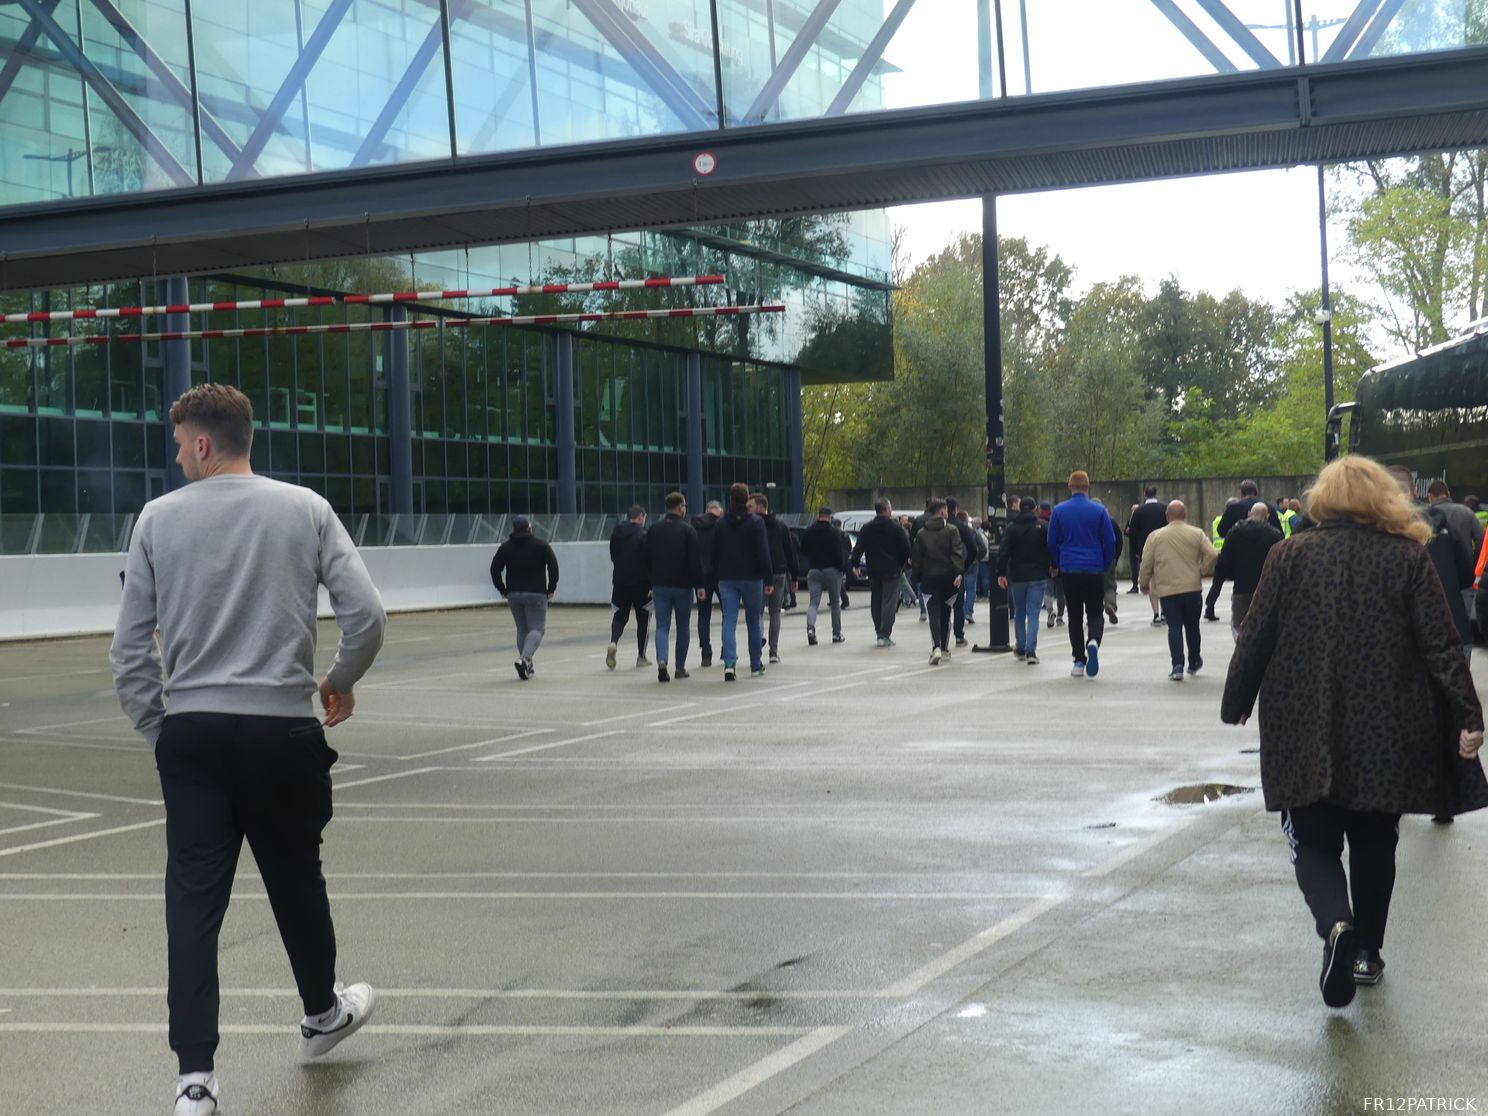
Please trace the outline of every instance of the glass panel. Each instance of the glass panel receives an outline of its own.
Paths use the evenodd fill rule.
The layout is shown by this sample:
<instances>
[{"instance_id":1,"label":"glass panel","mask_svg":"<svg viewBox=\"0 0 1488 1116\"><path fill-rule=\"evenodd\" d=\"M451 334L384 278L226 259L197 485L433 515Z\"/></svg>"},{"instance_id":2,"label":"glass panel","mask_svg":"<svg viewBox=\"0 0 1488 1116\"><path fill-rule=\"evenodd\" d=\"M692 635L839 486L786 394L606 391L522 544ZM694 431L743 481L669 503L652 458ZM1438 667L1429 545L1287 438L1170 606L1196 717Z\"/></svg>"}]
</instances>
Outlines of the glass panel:
<instances>
[{"instance_id":1,"label":"glass panel","mask_svg":"<svg viewBox=\"0 0 1488 1116\"><path fill-rule=\"evenodd\" d=\"M458 151L462 154L512 150L534 146L537 142L528 46L528 29L522 0L487 0L467 7L459 20L451 13L450 40Z\"/></svg>"},{"instance_id":2,"label":"glass panel","mask_svg":"<svg viewBox=\"0 0 1488 1116\"><path fill-rule=\"evenodd\" d=\"M73 67L56 50L49 38L31 32L32 18L16 5L0 5L0 57L18 69L10 86L0 98L0 204L32 203L88 195L92 192L87 155L87 132L84 120L83 82ZM70 43L77 42L76 5L58 5L52 17Z\"/></svg>"},{"instance_id":3,"label":"glass panel","mask_svg":"<svg viewBox=\"0 0 1488 1116\"><path fill-rule=\"evenodd\" d=\"M1306 0L1305 28L1309 62L1319 60L1330 62L1488 44L1488 9L1478 0L1410 0L1382 5L1370 20L1350 18L1360 6L1358 0ZM1372 11L1375 5L1364 5Z\"/></svg>"}]
</instances>

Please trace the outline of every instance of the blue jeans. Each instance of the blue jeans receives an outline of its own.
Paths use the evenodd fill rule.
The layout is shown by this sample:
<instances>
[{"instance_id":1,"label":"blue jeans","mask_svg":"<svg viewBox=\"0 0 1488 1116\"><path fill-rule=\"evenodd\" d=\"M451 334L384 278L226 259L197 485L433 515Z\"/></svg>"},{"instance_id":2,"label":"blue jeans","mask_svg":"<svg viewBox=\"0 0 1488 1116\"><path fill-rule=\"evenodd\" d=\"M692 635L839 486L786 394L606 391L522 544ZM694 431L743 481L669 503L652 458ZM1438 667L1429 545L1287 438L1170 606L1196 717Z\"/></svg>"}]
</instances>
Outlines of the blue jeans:
<instances>
[{"instance_id":1,"label":"blue jeans","mask_svg":"<svg viewBox=\"0 0 1488 1116\"><path fill-rule=\"evenodd\" d=\"M1046 581L1009 581L1010 603L1013 615L1014 641L1014 650L1028 654L1036 653L1040 624L1039 615L1042 609L1046 586Z\"/></svg>"},{"instance_id":2,"label":"blue jeans","mask_svg":"<svg viewBox=\"0 0 1488 1116\"><path fill-rule=\"evenodd\" d=\"M991 579L989 566L983 562L976 562L965 575L966 592L964 598L964 617L973 618L975 602L978 597L986 597L990 595Z\"/></svg>"},{"instance_id":3,"label":"blue jeans","mask_svg":"<svg viewBox=\"0 0 1488 1116\"><path fill-rule=\"evenodd\" d=\"M758 580L720 580L719 586L722 615L721 653L725 665L737 664L736 626L741 604L745 615L751 671L763 670L762 651L761 614L763 603L763 582Z\"/></svg>"},{"instance_id":4,"label":"blue jeans","mask_svg":"<svg viewBox=\"0 0 1488 1116\"><path fill-rule=\"evenodd\" d=\"M695 591L688 588L655 586L652 591L656 624L655 633L656 663L666 665L669 660L668 646L673 614L677 617L676 659L675 664L678 669L684 669L690 642L690 617Z\"/></svg>"}]
</instances>

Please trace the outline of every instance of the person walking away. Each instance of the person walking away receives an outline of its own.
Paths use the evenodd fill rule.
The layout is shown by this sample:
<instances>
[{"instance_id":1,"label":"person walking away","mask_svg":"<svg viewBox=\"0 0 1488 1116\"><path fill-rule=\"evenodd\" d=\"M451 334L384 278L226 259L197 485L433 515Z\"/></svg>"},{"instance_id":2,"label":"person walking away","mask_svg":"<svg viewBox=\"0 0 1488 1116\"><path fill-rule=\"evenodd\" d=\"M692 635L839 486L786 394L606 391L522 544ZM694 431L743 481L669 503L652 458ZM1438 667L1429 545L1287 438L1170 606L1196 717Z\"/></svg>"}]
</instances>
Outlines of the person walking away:
<instances>
[{"instance_id":1,"label":"person walking away","mask_svg":"<svg viewBox=\"0 0 1488 1116\"><path fill-rule=\"evenodd\" d=\"M1225 582L1223 577L1216 575L1213 579L1204 603L1204 620L1217 623L1220 619L1215 610ZM1237 497L1229 497L1226 503L1226 511L1217 516L1211 526L1210 537L1211 543L1217 551L1222 553L1225 543L1225 536L1220 532L1228 511L1240 502ZM1280 530L1279 519L1272 508L1257 498L1250 503L1251 510L1258 505L1268 512L1268 522L1275 520L1274 525ZM1253 486L1253 482L1246 481L1242 486L1242 492L1247 485ZM1248 516L1248 511L1241 516L1241 522ZM1225 533L1230 529L1226 526Z\"/></svg>"},{"instance_id":2,"label":"person walking away","mask_svg":"<svg viewBox=\"0 0 1488 1116\"><path fill-rule=\"evenodd\" d=\"M1020 502L1019 511L1004 533L997 557L998 586L1008 591L1013 620L1015 658L1033 665L1038 665L1037 646L1041 606L1050 568L1053 564L1047 545L1047 527L1035 513L1036 501L1025 496Z\"/></svg>"},{"instance_id":3,"label":"person walking away","mask_svg":"<svg viewBox=\"0 0 1488 1116\"><path fill-rule=\"evenodd\" d=\"M1069 605L1070 621L1069 635L1074 658L1072 677L1095 677L1099 670L1098 648L1103 634L1104 571L1113 561L1115 542L1112 521L1104 506L1089 498L1090 478L1084 470L1077 470L1070 475L1068 485L1072 496L1052 509L1048 544L1052 562L1051 575L1058 578Z\"/></svg>"},{"instance_id":4,"label":"person walking away","mask_svg":"<svg viewBox=\"0 0 1488 1116\"><path fill-rule=\"evenodd\" d=\"M1488 805L1488 788L1477 756L1483 740L1483 714L1440 580L1424 547L1431 530L1385 470L1374 460L1352 453L1325 466L1307 495L1308 515L1316 525L1271 551L1230 663L1220 714L1226 724L1245 724L1259 700L1261 781L1267 810L1280 812L1298 883L1324 947L1319 985L1325 1005L1336 1008L1349 1004L1357 986L1378 984L1385 967L1381 953L1396 874L1395 851L1401 814L1461 813ZM1347 876L1341 860L1345 840L1350 851Z\"/></svg>"},{"instance_id":5,"label":"person walking away","mask_svg":"<svg viewBox=\"0 0 1488 1116\"><path fill-rule=\"evenodd\" d=\"M960 533L948 524L946 502L932 497L927 506L925 521L915 536L911 549L911 561L920 574L921 584L926 596L932 647L929 659L930 666L937 665L950 654L948 643L951 626L951 616L966 567L966 553Z\"/></svg>"},{"instance_id":6,"label":"person walking away","mask_svg":"<svg viewBox=\"0 0 1488 1116\"><path fill-rule=\"evenodd\" d=\"M1254 480L1242 480L1239 486L1239 497L1230 497L1215 529L1218 539L1224 539L1230 530L1246 519L1252 507L1259 503L1267 508L1269 524L1279 531L1283 528L1277 511L1260 498L1258 486ZM1220 549L1220 545L1216 542L1216 549Z\"/></svg>"},{"instance_id":7,"label":"person walking away","mask_svg":"<svg viewBox=\"0 0 1488 1116\"><path fill-rule=\"evenodd\" d=\"M1129 528L1130 558L1132 573L1132 592L1139 592L1140 569L1146 541L1154 532L1166 526L1166 504L1158 500L1156 486L1145 486L1145 500L1133 513ZM1150 601L1152 608L1152 626L1161 626L1166 623L1161 617L1157 598L1151 597Z\"/></svg>"},{"instance_id":8,"label":"person walking away","mask_svg":"<svg viewBox=\"0 0 1488 1116\"><path fill-rule=\"evenodd\" d=\"M778 649L783 609L792 583L799 576L794 544L787 527L771 512L766 494L757 492L750 495L751 510L763 520L766 528L772 563L772 579L773 591L765 598L769 611L768 642L770 664L780 663Z\"/></svg>"},{"instance_id":9,"label":"person walking away","mask_svg":"<svg viewBox=\"0 0 1488 1116\"><path fill-rule=\"evenodd\" d=\"M693 519L692 524L697 534L703 575L703 590L699 595L697 628L701 666L706 669L712 665L713 651L711 636L711 625L714 602L718 599L719 589L717 575L712 566L712 530L723 514L723 507L719 501L708 501L705 514Z\"/></svg>"},{"instance_id":10,"label":"person walking away","mask_svg":"<svg viewBox=\"0 0 1488 1116\"><path fill-rule=\"evenodd\" d=\"M1057 624L1064 627L1066 603L1062 585L1058 577L1051 575L1046 582L1044 601L1047 614L1047 627L1052 630ZM1046 501L1039 503L1038 517L1044 524L1046 529L1052 517L1052 505Z\"/></svg>"},{"instance_id":11,"label":"person walking away","mask_svg":"<svg viewBox=\"0 0 1488 1116\"><path fill-rule=\"evenodd\" d=\"M1466 540L1469 556L1476 556L1484 545L1485 527L1470 507L1453 501L1450 489L1445 480L1436 479L1428 486L1427 495L1428 503L1443 515L1455 536L1460 540ZM1470 584L1461 590L1470 630L1474 611L1474 589ZM1470 655L1471 642L1470 638L1467 644Z\"/></svg>"},{"instance_id":12,"label":"person walking away","mask_svg":"<svg viewBox=\"0 0 1488 1116\"><path fill-rule=\"evenodd\" d=\"M978 553L975 531L970 527L968 514L959 507L958 501L953 496L945 499L948 526L959 534L965 554L961 585L957 586L952 615L956 647L963 648L969 646L965 636L965 612L968 590L972 591L974 600L974 579Z\"/></svg>"},{"instance_id":13,"label":"person walking away","mask_svg":"<svg viewBox=\"0 0 1488 1116\"><path fill-rule=\"evenodd\" d=\"M1282 534L1269 525L1269 517L1262 505L1255 505L1244 521L1231 531L1215 565L1214 578L1219 584L1229 580L1232 586L1231 609L1231 624L1232 638L1238 639L1238 634L1250 607L1250 603L1270 549L1283 540Z\"/></svg>"},{"instance_id":14,"label":"person walking away","mask_svg":"<svg viewBox=\"0 0 1488 1116\"><path fill-rule=\"evenodd\" d=\"M714 528L712 539L713 566L719 581L719 595L722 617L721 649L726 683L735 681L737 658L736 640L738 615L742 607L745 617L751 675L758 678L764 674L761 616L763 599L774 591L773 568L764 521L750 510L750 496L747 486L737 482L729 489L729 510Z\"/></svg>"},{"instance_id":15,"label":"person walking away","mask_svg":"<svg viewBox=\"0 0 1488 1116\"><path fill-rule=\"evenodd\" d=\"M367 983L337 983L335 934L320 858L321 834L333 815L330 770L337 758L324 736L355 713L354 689L381 649L387 616L357 550L326 500L311 490L254 475L249 464L254 418L249 398L228 384L204 383L185 392L170 408L178 462L189 484L145 504L131 538L121 608L108 656L121 708L153 751L165 807L168 1036L179 1070L173 1097L173 1116L206 1116L219 1111L222 1092L213 1067L219 1036L218 943L243 841L249 841L304 1006L298 1047L301 1061L322 1056L363 1026L375 1010L375 994ZM318 685L314 674L318 585L325 585L341 635L334 662ZM325 717L318 721L311 708L317 689Z\"/></svg>"},{"instance_id":16,"label":"person walking away","mask_svg":"<svg viewBox=\"0 0 1488 1116\"><path fill-rule=\"evenodd\" d=\"M840 597L840 606L842 610L847 610L850 606L848 588L848 571L851 564L850 557L853 544L846 532L841 529L841 523L840 519L833 518L833 526L838 527L838 535L841 547L843 576Z\"/></svg>"},{"instance_id":17,"label":"person walking away","mask_svg":"<svg viewBox=\"0 0 1488 1116\"><path fill-rule=\"evenodd\" d=\"M1168 678L1179 683L1184 680L1184 645L1186 637L1188 655L1187 672L1195 676L1202 668L1200 618L1202 606L1202 578L1214 568L1219 554L1204 531L1187 523L1186 506L1175 499L1167 505L1168 525L1148 537L1139 579L1141 590L1158 598L1167 624L1172 669Z\"/></svg>"},{"instance_id":18,"label":"person walking away","mask_svg":"<svg viewBox=\"0 0 1488 1116\"><path fill-rule=\"evenodd\" d=\"M656 617L655 641L658 682L665 683L673 677L687 679L686 660L690 642L691 609L694 598L702 599L704 581L698 536L694 527L687 521L685 496L675 491L665 497L666 516L648 531L645 539L648 571ZM669 674L669 646L673 616L677 621L674 675Z\"/></svg>"},{"instance_id":19,"label":"person walking away","mask_svg":"<svg viewBox=\"0 0 1488 1116\"><path fill-rule=\"evenodd\" d=\"M637 653L636 668L652 665L646 656L646 642L652 596L648 579L645 540L646 511L637 504L628 509L626 521L616 527L609 541L609 550L613 568L612 581L612 612L610 636L605 662L608 669L615 670L618 644L632 610L636 617Z\"/></svg>"},{"instance_id":20,"label":"person walking away","mask_svg":"<svg viewBox=\"0 0 1488 1116\"><path fill-rule=\"evenodd\" d=\"M559 568L555 553L547 542L534 536L529 516L518 515L513 519L510 537L498 549L491 564L490 573L494 587L507 601L517 632L517 658L514 665L519 678L525 682L535 675L535 656L545 633L547 609L558 584Z\"/></svg>"},{"instance_id":21,"label":"person walking away","mask_svg":"<svg viewBox=\"0 0 1488 1116\"><path fill-rule=\"evenodd\" d=\"M1112 532L1115 542L1114 557L1104 572L1104 587L1103 602L1106 619L1113 626L1118 624L1118 583L1116 571L1124 546L1123 532L1112 516L1111 521Z\"/></svg>"},{"instance_id":22,"label":"person walking away","mask_svg":"<svg viewBox=\"0 0 1488 1116\"><path fill-rule=\"evenodd\" d=\"M842 533L834 523L831 507L821 507L815 522L802 533L801 549L807 568L809 599L807 614L807 638L809 646L817 646L816 623L822 595L826 592L831 614L833 644L845 642L842 632L840 597L847 566Z\"/></svg>"},{"instance_id":23,"label":"person walking away","mask_svg":"<svg viewBox=\"0 0 1488 1116\"><path fill-rule=\"evenodd\" d=\"M859 532L858 539L851 554L851 564L855 566L865 562L870 583L870 604L879 648L893 646L892 634L897 606L898 585L910 556L910 543L905 529L894 519L891 502L885 498L875 501L875 515Z\"/></svg>"}]
</instances>

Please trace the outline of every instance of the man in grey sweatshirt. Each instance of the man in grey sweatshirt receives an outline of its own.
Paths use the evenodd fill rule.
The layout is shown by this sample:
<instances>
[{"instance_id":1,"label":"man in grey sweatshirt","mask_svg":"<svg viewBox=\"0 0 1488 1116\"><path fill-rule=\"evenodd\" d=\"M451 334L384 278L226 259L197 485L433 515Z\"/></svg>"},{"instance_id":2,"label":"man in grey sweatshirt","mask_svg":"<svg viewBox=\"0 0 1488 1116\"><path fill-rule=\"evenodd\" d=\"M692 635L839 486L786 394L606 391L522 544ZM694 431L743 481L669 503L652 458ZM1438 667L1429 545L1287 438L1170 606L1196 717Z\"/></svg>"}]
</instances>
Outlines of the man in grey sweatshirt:
<instances>
[{"instance_id":1,"label":"man in grey sweatshirt","mask_svg":"<svg viewBox=\"0 0 1488 1116\"><path fill-rule=\"evenodd\" d=\"M218 1040L218 939L244 837L253 850L303 1002L300 1058L319 1057L364 1024L375 1002L369 985L335 983L335 937L319 855L321 833L331 816L331 767L336 759L322 730L345 721L354 712L353 688L380 650L386 619L381 600L354 546L326 500L309 490L252 475L249 463L253 424L250 400L230 385L203 384L185 393L170 409L180 464L190 485L147 504L134 531L110 659L121 706L154 750L166 811L169 1040L180 1061L174 1116L208 1116L217 1112L220 1092L212 1067ZM325 585L342 635L334 664L318 686L313 672L318 586ZM317 689L326 717L319 722L312 708Z\"/></svg>"}]
</instances>

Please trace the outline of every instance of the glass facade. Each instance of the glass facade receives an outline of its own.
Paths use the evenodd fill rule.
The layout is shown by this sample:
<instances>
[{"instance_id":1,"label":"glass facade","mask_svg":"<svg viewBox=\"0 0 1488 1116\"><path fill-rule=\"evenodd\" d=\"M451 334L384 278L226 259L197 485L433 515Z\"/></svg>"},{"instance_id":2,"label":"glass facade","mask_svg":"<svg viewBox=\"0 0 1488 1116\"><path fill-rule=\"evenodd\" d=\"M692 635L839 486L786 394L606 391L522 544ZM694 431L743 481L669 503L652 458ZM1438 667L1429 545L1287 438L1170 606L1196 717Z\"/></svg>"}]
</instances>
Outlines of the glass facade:
<instances>
[{"instance_id":1,"label":"glass facade","mask_svg":"<svg viewBox=\"0 0 1488 1116\"><path fill-rule=\"evenodd\" d=\"M1031 94L1462 47L1488 42L1488 5L1479 0L1303 0L1276 0L837 0L150 0L12 0L0 14L0 205L208 184L734 127L830 115Z\"/></svg>"}]
</instances>

